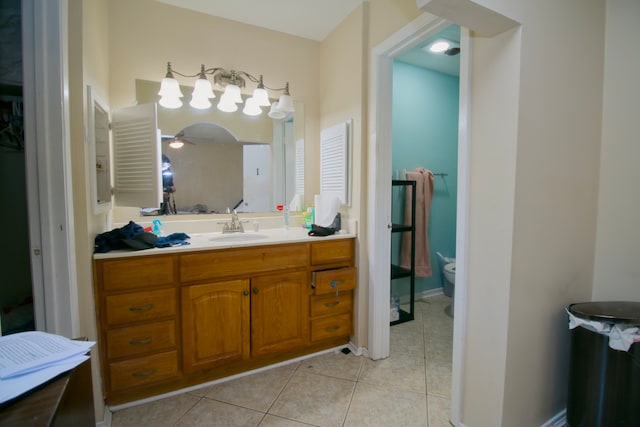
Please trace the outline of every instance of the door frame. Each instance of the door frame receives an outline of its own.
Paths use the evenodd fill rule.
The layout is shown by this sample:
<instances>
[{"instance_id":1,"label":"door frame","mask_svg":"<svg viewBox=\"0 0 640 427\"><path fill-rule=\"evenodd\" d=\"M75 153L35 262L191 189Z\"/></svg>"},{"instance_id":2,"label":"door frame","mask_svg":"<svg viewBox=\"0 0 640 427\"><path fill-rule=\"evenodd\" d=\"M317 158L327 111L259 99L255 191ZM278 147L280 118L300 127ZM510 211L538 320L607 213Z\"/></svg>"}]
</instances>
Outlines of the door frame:
<instances>
[{"instance_id":1,"label":"door frame","mask_svg":"<svg viewBox=\"0 0 640 427\"><path fill-rule=\"evenodd\" d=\"M75 257L74 228L69 125L68 86L68 0L22 0L23 81L25 144L30 250L36 329L71 337L79 336L79 314Z\"/></svg>"},{"instance_id":2,"label":"door frame","mask_svg":"<svg viewBox=\"0 0 640 427\"><path fill-rule=\"evenodd\" d=\"M391 242L391 185L392 167L391 163L392 141L392 94L393 58L402 52L413 47L451 23L441 18L428 14L423 14L372 49L370 103L369 107L370 119L369 139L370 143L368 171L369 192L368 197L371 216L368 227L368 243L370 288L369 295L369 355L374 360L388 357L390 353L390 332L389 323L390 267L389 263ZM460 82L458 148L458 196L457 201L456 276L451 399L451 420L456 424L460 422L462 411L462 384L464 363L467 279L469 187L470 142L469 127L471 43L468 30L461 27Z\"/></svg>"}]
</instances>

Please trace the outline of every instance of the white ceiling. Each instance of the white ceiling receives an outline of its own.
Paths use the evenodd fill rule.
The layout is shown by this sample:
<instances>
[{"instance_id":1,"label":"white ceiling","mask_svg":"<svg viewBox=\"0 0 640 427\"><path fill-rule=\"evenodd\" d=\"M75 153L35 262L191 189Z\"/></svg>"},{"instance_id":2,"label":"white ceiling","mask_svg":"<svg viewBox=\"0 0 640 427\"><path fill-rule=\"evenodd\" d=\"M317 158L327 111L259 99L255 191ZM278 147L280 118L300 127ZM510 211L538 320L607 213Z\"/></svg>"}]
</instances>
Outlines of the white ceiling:
<instances>
[{"instance_id":1,"label":"white ceiling","mask_svg":"<svg viewBox=\"0 0 640 427\"><path fill-rule=\"evenodd\" d=\"M460 26L452 24L422 42L416 47L398 55L395 60L403 62L455 76L459 76L460 60L460 55L450 56L443 54L435 54L423 51L423 47L429 44L433 41L439 38L443 38L460 44Z\"/></svg>"},{"instance_id":2,"label":"white ceiling","mask_svg":"<svg viewBox=\"0 0 640 427\"><path fill-rule=\"evenodd\" d=\"M364 0L157 0L159 2L248 24L318 41L322 41L351 12Z\"/></svg>"}]
</instances>

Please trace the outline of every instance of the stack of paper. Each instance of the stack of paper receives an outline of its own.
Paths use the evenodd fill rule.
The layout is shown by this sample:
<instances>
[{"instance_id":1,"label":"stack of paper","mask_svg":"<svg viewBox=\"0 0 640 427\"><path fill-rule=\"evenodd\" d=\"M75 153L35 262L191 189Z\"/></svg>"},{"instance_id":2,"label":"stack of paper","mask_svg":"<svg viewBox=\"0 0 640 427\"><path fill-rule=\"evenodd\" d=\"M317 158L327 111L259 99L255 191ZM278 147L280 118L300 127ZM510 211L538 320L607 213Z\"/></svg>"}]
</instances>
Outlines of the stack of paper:
<instances>
[{"instance_id":1,"label":"stack of paper","mask_svg":"<svg viewBox=\"0 0 640 427\"><path fill-rule=\"evenodd\" d=\"M0 337L0 403L6 402L71 369L88 359L87 352L96 342L71 340L62 336L36 331L31 331Z\"/></svg>"}]
</instances>

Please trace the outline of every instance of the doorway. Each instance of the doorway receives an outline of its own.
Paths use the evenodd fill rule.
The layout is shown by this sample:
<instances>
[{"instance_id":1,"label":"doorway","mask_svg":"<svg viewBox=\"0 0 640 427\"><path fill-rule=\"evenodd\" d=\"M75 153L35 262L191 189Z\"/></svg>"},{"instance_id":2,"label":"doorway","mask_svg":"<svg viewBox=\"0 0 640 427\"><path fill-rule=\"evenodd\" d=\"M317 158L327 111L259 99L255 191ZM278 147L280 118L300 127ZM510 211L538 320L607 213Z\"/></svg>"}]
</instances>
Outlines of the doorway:
<instances>
[{"instance_id":1,"label":"doorway","mask_svg":"<svg viewBox=\"0 0 640 427\"><path fill-rule=\"evenodd\" d=\"M0 223L6 225L4 232L5 242L10 243L3 246L0 252L3 279L0 288L0 312L1 336L35 329L32 283L30 264L29 233L27 199L24 126L24 117L21 27L22 17L20 0L12 0L3 3L0 9L0 39L4 46L0 67L3 71L0 80L0 183L0 195L4 208L0 212Z\"/></svg>"},{"instance_id":2,"label":"doorway","mask_svg":"<svg viewBox=\"0 0 640 427\"><path fill-rule=\"evenodd\" d=\"M418 45L451 24L443 19L425 14L420 16L372 50L372 86L370 112L372 118L369 137L372 148L369 160L369 210L372 214L368 230L370 236L380 236L370 240L368 251L370 259L382 261L369 264L369 276L371 280L369 322L369 351L373 360L389 356L389 297L390 293L389 264L381 262L389 259L391 243L389 229L391 222L391 182L387 177L392 177L391 146L392 136L393 59L400 54ZM458 184L456 230L456 255L458 267L456 274L456 302L455 306L451 398L451 412L453 421L459 420L461 409L461 385L464 348L464 328L466 305L466 273L465 268L467 245L468 163L469 140L466 126L468 122L469 91L468 87L470 50L468 30L462 28L460 43L460 92L458 138L458 161L457 176Z\"/></svg>"}]
</instances>

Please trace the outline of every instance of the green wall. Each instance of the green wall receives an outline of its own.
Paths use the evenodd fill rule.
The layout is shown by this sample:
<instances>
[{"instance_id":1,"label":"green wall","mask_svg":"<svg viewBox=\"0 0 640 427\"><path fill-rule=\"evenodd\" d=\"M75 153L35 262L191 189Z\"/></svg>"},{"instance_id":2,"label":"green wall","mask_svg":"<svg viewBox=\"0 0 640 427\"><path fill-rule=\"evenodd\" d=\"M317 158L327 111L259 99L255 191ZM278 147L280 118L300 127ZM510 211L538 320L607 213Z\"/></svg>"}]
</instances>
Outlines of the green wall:
<instances>
[{"instance_id":1,"label":"green wall","mask_svg":"<svg viewBox=\"0 0 640 427\"><path fill-rule=\"evenodd\" d=\"M440 251L444 256L455 257L456 227L457 175L459 77L457 77L395 61L393 68L393 92L392 165L393 171L410 170L423 167L435 173L446 173L445 177L436 176L434 180L434 190L427 233L429 242L430 256L433 273L431 277L416 278L416 293L443 287L443 278L441 272L441 265L436 253ZM393 222L402 222L404 193L395 188L392 194L392 212ZM392 259L398 261L400 252L400 237L395 232L392 238ZM408 280L401 284L400 295L408 294Z\"/></svg>"}]
</instances>

